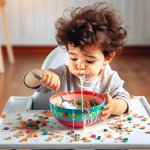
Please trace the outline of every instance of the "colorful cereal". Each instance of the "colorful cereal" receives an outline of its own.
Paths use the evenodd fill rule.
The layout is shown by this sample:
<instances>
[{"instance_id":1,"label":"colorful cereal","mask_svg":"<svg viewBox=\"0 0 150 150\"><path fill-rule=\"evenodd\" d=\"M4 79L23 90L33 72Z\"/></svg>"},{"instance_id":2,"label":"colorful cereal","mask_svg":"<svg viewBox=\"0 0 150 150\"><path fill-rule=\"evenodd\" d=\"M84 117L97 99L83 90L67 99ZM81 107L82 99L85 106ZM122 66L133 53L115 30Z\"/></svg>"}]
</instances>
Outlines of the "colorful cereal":
<instances>
[{"instance_id":1,"label":"colorful cereal","mask_svg":"<svg viewBox=\"0 0 150 150\"><path fill-rule=\"evenodd\" d=\"M123 138L123 142L128 142L128 138Z\"/></svg>"},{"instance_id":2,"label":"colorful cereal","mask_svg":"<svg viewBox=\"0 0 150 150\"><path fill-rule=\"evenodd\" d=\"M42 135L48 135L50 134L46 131L42 133L44 134Z\"/></svg>"},{"instance_id":3,"label":"colorful cereal","mask_svg":"<svg viewBox=\"0 0 150 150\"><path fill-rule=\"evenodd\" d=\"M103 137L99 136L97 138L98 140L102 140L100 139Z\"/></svg>"},{"instance_id":4,"label":"colorful cereal","mask_svg":"<svg viewBox=\"0 0 150 150\"><path fill-rule=\"evenodd\" d=\"M127 120L131 121L132 119L132 117L127 117Z\"/></svg>"}]
</instances>

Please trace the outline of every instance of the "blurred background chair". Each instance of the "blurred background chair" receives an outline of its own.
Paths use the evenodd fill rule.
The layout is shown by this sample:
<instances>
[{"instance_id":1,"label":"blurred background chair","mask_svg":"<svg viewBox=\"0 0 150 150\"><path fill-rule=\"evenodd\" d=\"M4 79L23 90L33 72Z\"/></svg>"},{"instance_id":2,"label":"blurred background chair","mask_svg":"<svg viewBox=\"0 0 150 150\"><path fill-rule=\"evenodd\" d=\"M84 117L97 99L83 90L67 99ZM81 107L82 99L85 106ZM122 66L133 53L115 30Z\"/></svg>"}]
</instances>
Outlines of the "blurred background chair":
<instances>
[{"instance_id":1,"label":"blurred background chair","mask_svg":"<svg viewBox=\"0 0 150 150\"><path fill-rule=\"evenodd\" d=\"M0 7L1 21L3 28L4 33L6 41L7 45L6 43L7 50L9 61L12 65L14 62L14 57L12 47L10 43L10 39L8 30L7 21L6 15L5 12L5 7L6 1L4 0L0 0ZM0 73L4 73L5 69L4 70L4 65L3 56L1 44L0 45Z\"/></svg>"}]
</instances>

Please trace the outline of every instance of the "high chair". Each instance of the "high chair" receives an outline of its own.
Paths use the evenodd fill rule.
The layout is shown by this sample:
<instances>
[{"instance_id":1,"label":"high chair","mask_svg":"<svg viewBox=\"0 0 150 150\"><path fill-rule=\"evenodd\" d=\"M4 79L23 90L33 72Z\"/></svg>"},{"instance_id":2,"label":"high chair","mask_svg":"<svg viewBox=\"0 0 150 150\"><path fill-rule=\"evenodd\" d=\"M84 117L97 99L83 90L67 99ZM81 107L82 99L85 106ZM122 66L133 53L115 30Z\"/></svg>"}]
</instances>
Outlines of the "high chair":
<instances>
[{"instance_id":1,"label":"high chair","mask_svg":"<svg viewBox=\"0 0 150 150\"><path fill-rule=\"evenodd\" d=\"M40 68L43 69L55 68L57 67L64 64L68 64L67 59L67 52L65 48L63 47L58 47L56 48L48 55L43 63L42 67ZM32 96L32 108L35 110L49 110L49 97L53 94L51 93L40 93L35 91Z\"/></svg>"}]
</instances>

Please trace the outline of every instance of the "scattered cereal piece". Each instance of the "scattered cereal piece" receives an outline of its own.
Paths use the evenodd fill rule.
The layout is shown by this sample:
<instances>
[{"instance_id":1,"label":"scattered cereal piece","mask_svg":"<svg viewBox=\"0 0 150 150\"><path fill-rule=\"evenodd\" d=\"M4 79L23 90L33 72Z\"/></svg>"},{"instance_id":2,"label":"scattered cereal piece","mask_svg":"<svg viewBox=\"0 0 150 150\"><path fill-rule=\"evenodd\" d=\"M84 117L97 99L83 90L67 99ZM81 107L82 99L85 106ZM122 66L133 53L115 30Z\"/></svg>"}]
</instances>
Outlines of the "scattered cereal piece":
<instances>
[{"instance_id":1,"label":"scattered cereal piece","mask_svg":"<svg viewBox=\"0 0 150 150\"><path fill-rule=\"evenodd\" d=\"M9 127L4 127L4 130L9 130Z\"/></svg>"},{"instance_id":2,"label":"scattered cereal piece","mask_svg":"<svg viewBox=\"0 0 150 150\"><path fill-rule=\"evenodd\" d=\"M23 134L23 131L19 131L18 134Z\"/></svg>"},{"instance_id":3,"label":"scattered cereal piece","mask_svg":"<svg viewBox=\"0 0 150 150\"><path fill-rule=\"evenodd\" d=\"M118 124L118 126L123 126L123 124Z\"/></svg>"},{"instance_id":4,"label":"scattered cereal piece","mask_svg":"<svg viewBox=\"0 0 150 150\"><path fill-rule=\"evenodd\" d=\"M129 128L125 129L126 132L132 132L132 129L127 129Z\"/></svg>"},{"instance_id":5,"label":"scattered cereal piece","mask_svg":"<svg viewBox=\"0 0 150 150\"><path fill-rule=\"evenodd\" d=\"M39 116L39 114L33 114L35 115L33 116L38 118Z\"/></svg>"},{"instance_id":6,"label":"scattered cereal piece","mask_svg":"<svg viewBox=\"0 0 150 150\"><path fill-rule=\"evenodd\" d=\"M136 97L134 95L130 95L130 99L132 99Z\"/></svg>"},{"instance_id":7,"label":"scattered cereal piece","mask_svg":"<svg viewBox=\"0 0 150 150\"><path fill-rule=\"evenodd\" d=\"M132 117L128 117L127 120L131 121L132 119Z\"/></svg>"},{"instance_id":8,"label":"scattered cereal piece","mask_svg":"<svg viewBox=\"0 0 150 150\"><path fill-rule=\"evenodd\" d=\"M73 134L69 131L68 134L69 135Z\"/></svg>"},{"instance_id":9,"label":"scattered cereal piece","mask_svg":"<svg viewBox=\"0 0 150 150\"><path fill-rule=\"evenodd\" d=\"M6 119L7 115L6 117L6 114L3 114L1 115L2 119Z\"/></svg>"},{"instance_id":10,"label":"scattered cereal piece","mask_svg":"<svg viewBox=\"0 0 150 150\"><path fill-rule=\"evenodd\" d=\"M72 130L68 132L68 135L70 135L74 133L74 131Z\"/></svg>"},{"instance_id":11,"label":"scattered cereal piece","mask_svg":"<svg viewBox=\"0 0 150 150\"><path fill-rule=\"evenodd\" d=\"M147 127L144 126L142 126L138 129L145 129Z\"/></svg>"},{"instance_id":12,"label":"scattered cereal piece","mask_svg":"<svg viewBox=\"0 0 150 150\"><path fill-rule=\"evenodd\" d=\"M82 137L82 141L83 140L85 141L89 139L86 137Z\"/></svg>"},{"instance_id":13,"label":"scattered cereal piece","mask_svg":"<svg viewBox=\"0 0 150 150\"><path fill-rule=\"evenodd\" d=\"M26 125L22 125L21 127L22 129L26 129Z\"/></svg>"},{"instance_id":14,"label":"scattered cereal piece","mask_svg":"<svg viewBox=\"0 0 150 150\"><path fill-rule=\"evenodd\" d=\"M32 119L28 119L28 122L33 122L33 120Z\"/></svg>"},{"instance_id":15,"label":"scattered cereal piece","mask_svg":"<svg viewBox=\"0 0 150 150\"><path fill-rule=\"evenodd\" d=\"M35 130L39 130L40 128L37 126L34 127Z\"/></svg>"},{"instance_id":16,"label":"scattered cereal piece","mask_svg":"<svg viewBox=\"0 0 150 150\"><path fill-rule=\"evenodd\" d=\"M139 117L139 118L143 118L145 116L142 115L140 116Z\"/></svg>"},{"instance_id":17,"label":"scattered cereal piece","mask_svg":"<svg viewBox=\"0 0 150 150\"><path fill-rule=\"evenodd\" d=\"M7 137L3 140L11 140L13 138L11 137Z\"/></svg>"},{"instance_id":18,"label":"scattered cereal piece","mask_svg":"<svg viewBox=\"0 0 150 150\"><path fill-rule=\"evenodd\" d=\"M42 122L42 126L46 126L47 125L46 122Z\"/></svg>"},{"instance_id":19,"label":"scattered cereal piece","mask_svg":"<svg viewBox=\"0 0 150 150\"><path fill-rule=\"evenodd\" d=\"M123 138L123 142L128 142L128 138Z\"/></svg>"},{"instance_id":20,"label":"scattered cereal piece","mask_svg":"<svg viewBox=\"0 0 150 150\"><path fill-rule=\"evenodd\" d=\"M38 126L38 124L39 123L35 122L33 124L34 128L36 126Z\"/></svg>"},{"instance_id":21,"label":"scattered cereal piece","mask_svg":"<svg viewBox=\"0 0 150 150\"><path fill-rule=\"evenodd\" d=\"M149 134L150 134L150 131L148 131L144 133Z\"/></svg>"},{"instance_id":22,"label":"scattered cereal piece","mask_svg":"<svg viewBox=\"0 0 150 150\"><path fill-rule=\"evenodd\" d=\"M131 117L138 118L139 117L138 114L133 114L133 116Z\"/></svg>"},{"instance_id":23,"label":"scattered cereal piece","mask_svg":"<svg viewBox=\"0 0 150 150\"><path fill-rule=\"evenodd\" d=\"M40 115L39 118L44 118L44 116L42 115Z\"/></svg>"},{"instance_id":24,"label":"scattered cereal piece","mask_svg":"<svg viewBox=\"0 0 150 150\"><path fill-rule=\"evenodd\" d=\"M30 133L31 131L32 130L28 129L27 128L26 133Z\"/></svg>"},{"instance_id":25,"label":"scattered cereal piece","mask_svg":"<svg viewBox=\"0 0 150 150\"><path fill-rule=\"evenodd\" d=\"M114 139L116 140L123 140L123 138L124 137L120 136L116 138Z\"/></svg>"},{"instance_id":26,"label":"scattered cereal piece","mask_svg":"<svg viewBox=\"0 0 150 150\"><path fill-rule=\"evenodd\" d=\"M41 123L41 121L40 120L36 120L36 123Z\"/></svg>"},{"instance_id":27,"label":"scattered cereal piece","mask_svg":"<svg viewBox=\"0 0 150 150\"><path fill-rule=\"evenodd\" d=\"M48 111L47 111L43 113L46 115L44 116L50 117L51 115L52 114Z\"/></svg>"},{"instance_id":28,"label":"scattered cereal piece","mask_svg":"<svg viewBox=\"0 0 150 150\"><path fill-rule=\"evenodd\" d=\"M33 137L38 137L38 135L39 134L35 133L34 132Z\"/></svg>"},{"instance_id":29,"label":"scattered cereal piece","mask_svg":"<svg viewBox=\"0 0 150 150\"><path fill-rule=\"evenodd\" d=\"M42 119L49 119L49 117L47 116Z\"/></svg>"},{"instance_id":30,"label":"scattered cereal piece","mask_svg":"<svg viewBox=\"0 0 150 150\"><path fill-rule=\"evenodd\" d=\"M51 137L47 137L49 138L44 141L50 141L54 138Z\"/></svg>"},{"instance_id":31,"label":"scattered cereal piece","mask_svg":"<svg viewBox=\"0 0 150 150\"><path fill-rule=\"evenodd\" d=\"M22 120L22 117L20 116L16 119L18 120Z\"/></svg>"},{"instance_id":32,"label":"scattered cereal piece","mask_svg":"<svg viewBox=\"0 0 150 150\"><path fill-rule=\"evenodd\" d=\"M108 134L107 133L106 138L112 138L114 137L110 134Z\"/></svg>"},{"instance_id":33,"label":"scattered cereal piece","mask_svg":"<svg viewBox=\"0 0 150 150\"><path fill-rule=\"evenodd\" d=\"M96 134L92 134L91 136L92 138L96 138Z\"/></svg>"},{"instance_id":34,"label":"scattered cereal piece","mask_svg":"<svg viewBox=\"0 0 150 150\"><path fill-rule=\"evenodd\" d=\"M28 141L28 138L23 138L22 142L23 141Z\"/></svg>"},{"instance_id":35,"label":"scattered cereal piece","mask_svg":"<svg viewBox=\"0 0 150 150\"><path fill-rule=\"evenodd\" d=\"M121 130L124 128L122 126L118 126L118 129Z\"/></svg>"},{"instance_id":36,"label":"scattered cereal piece","mask_svg":"<svg viewBox=\"0 0 150 150\"><path fill-rule=\"evenodd\" d=\"M100 140L101 140L101 136L98 136L97 139Z\"/></svg>"},{"instance_id":37,"label":"scattered cereal piece","mask_svg":"<svg viewBox=\"0 0 150 150\"><path fill-rule=\"evenodd\" d=\"M142 121L147 121L147 118L142 118Z\"/></svg>"},{"instance_id":38,"label":"scattered cereal piece","mask_svg":"<svg viewBox=\"0 0 150 150\"><path fill-rule=\"evenodd\" d=\"M102 131L107 132L108 132L108 129L105 129Z\"/></svg>"},{"instance_id":39,"label":"scattered cereal piece","mask_svg":"<svg viewBox=\"0 0 150 150\"><path fill-rule=\"evenodd\" d=\"M27 126L32 127L33 126L33 122L27 122Z\"/></svg>"},{"instance_id":40,"label":"scattered cereal piece","mask_svg":"<svg viewBox=\"0 0 150 150\"><path fill-rule=\"evenodd\" d=\"M139 124L135 124L134 123L133 128L139 127L141 125Z\"/></svg>"},{"instance_id":41,"label":"scattered cereal piece","mask_svg":"<svg viewBox=\"0 0 150 150\"><path fill-rule=\"evenodd\" d=\"M71 132L74 133L73 129Z\"/></svg>"},{"instance_id":42,"label":"scattered cereal piece","mask_svg":"<svg viewBox=\"0 0 150 150\"><path fill-rule=\"evenodd\" d=\"M80 134L75 134L75 139L80 139Z\"/></svg>"},{"instance_id":43,"label":"scattered cereal piece","mask_svg":"<svg viewBox=\"0 0 150 150\"><path fill-rule=\"evenodd\" d=\"M44 134L42 135L48 135L50 134L46 131L42 133Z\"/></svg>"}]
</instances>

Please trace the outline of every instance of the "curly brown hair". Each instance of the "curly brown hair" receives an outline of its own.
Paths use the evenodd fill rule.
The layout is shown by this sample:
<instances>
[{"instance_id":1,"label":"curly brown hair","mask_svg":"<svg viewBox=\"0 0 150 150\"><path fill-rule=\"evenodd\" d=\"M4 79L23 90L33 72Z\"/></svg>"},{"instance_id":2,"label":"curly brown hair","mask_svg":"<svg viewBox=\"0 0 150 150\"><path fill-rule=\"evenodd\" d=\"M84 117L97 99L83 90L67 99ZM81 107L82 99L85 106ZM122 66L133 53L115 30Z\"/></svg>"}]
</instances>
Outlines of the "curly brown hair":
<instances>
[{"instance_id":1,"label":"curly brown hair","mask_svg":"<svg viewBox=\"0 0 150 150\"><path fill-rule=\"evenodd\" d=\"M118 15L117 11L110 7L106 3L98 2L100 3L96 3L91 6L87 6L83 8L79 7L76 8L71 11L70 16L66 17L65 18L65 13L64 13L63 17L58 18L55 25L57 32L56 37L58 44L63 45L67 47L68 44L70 44L74 47L79 47L83 50L85 46L90 46L94 45L101 48L104 55L108 56L111 52L120 50L125 45L126 41L125 39L127 35L127 30L123 27L122 26L122 20L120 16ZM68 9L63 12L67 12L70 11Z\"/></svg>"}]
</instances>

